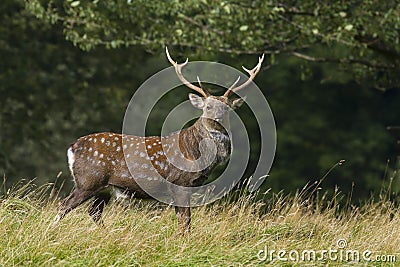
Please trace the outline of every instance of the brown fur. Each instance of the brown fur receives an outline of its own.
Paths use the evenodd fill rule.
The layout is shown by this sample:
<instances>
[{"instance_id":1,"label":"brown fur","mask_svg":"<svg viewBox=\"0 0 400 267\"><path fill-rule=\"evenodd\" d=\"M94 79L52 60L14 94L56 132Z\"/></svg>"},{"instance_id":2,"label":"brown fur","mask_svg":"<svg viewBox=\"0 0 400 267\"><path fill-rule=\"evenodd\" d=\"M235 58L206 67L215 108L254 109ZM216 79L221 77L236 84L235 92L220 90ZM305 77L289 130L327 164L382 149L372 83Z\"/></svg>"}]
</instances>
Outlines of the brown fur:
<instances>
[{"instance_id":1,"label":"brown fur","mask_svg":"<svg viewBox=\"0 0 400 267\"><path fill-rule=\"evenodd\" d=\"M112 191L107 189L111 187L115 187L136 197L148 198L148 194L136 183L132 176L137 175L136 179L140 179L144 176L149 177L156 177L157 173L174 184L188 187L201 185L216 165L226 162L229 158L231 146L227 130L222 127L218 122L208 118L199 118L192 126L164 137L155 136L147 137L127 136L119 134L106 132L88 135L80 138L70 146L75 158L72 167L72 173L75 183L75 187L72 193L65 199L61 203L58 219L62 218L71 210L90 198L94 198L89 213L96 222L100 222L101 215L104 207L110 199ZM214 161L206 169L196 172L188 172L181 170L170 163L163 152L163 144L172 144L174 139L178 143L179 151L186 159L195 160L200 157L199 142L205 138L212 138L217 146L217 155ZM185 206L189 205L189 197L183 194L175 196L176 212L182 232L188 232L190 225L190 208ZM148 165L147 157L152 165L130 173L128 167L134 164L139 166ZM157 181L148 181L147 186L156 190L158 185ZM211 136L210 130L215 131Z\"/></svg>"},{"instance_id":2,"label":"brown fur","mask_svg":"<svg viewBox=\"0 0 400 267\"><path fill-rule=\"evenodd\" d=\"M159 192L164 192L173 196L176 213L182 234L188 232L190 228L190 194L182 190L178 192L172 192L169 187L164 186L164 179L174 184L187 187L197 186L202 184L216 165L226 162L230 155L231 149L231 143L227 130L221 125L229 125L228 116L229 108L236 109L243 103L243 99L229 100L231 94L246 87L254 78L260 70L264 55L260 57L257 65L252 70L244 69L249 75L249 79L237 87L239 77L223 96L212 96L201 87L196 86L187 81L182 74L182 69L189 61L179 64L172 59L166 47L167 58L174 67L178 77L185 85L201 94L204 98L193 94L189 94L190 101L194 107L202 109L203 113L193 126L163 137L156 136L150 137L124 136L113 133L98 133L82 137L68 148L68 160L75 183L75 187L71 194L61 202L56 222L63 218L67 213L88 199L94 198L89 213L95 221L99 222L104 207L110 199L110 188L118 188L137 197L148 197L147 193L141 187ZM210 156L208 151L201 155L199 145L204 138L212 139L216 146L216 156L206 168L200 171L184 171L174 166L169 160L182 157L188 160L185 167L195 166L195 160L199 159L203 160ZM135 179L144 179L140 186L136 183ZM158 180L160 175L162 176L162 180Z\"/></svg>"}]
</instances>

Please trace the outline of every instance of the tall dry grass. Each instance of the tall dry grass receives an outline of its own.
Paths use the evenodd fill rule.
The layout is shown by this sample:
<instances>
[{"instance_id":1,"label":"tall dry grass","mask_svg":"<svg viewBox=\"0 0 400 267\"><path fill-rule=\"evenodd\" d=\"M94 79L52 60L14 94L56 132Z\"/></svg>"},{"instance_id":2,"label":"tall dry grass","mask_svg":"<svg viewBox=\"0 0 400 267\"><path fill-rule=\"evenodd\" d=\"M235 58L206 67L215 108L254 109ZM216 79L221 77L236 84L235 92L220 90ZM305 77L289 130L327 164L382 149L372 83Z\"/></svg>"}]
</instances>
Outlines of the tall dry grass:
<instances>
[{"instance_id":1,"label":"tall dry grass","mask_svg":"<svg viewBox=\"0 0 400 267\"><path fill-rule=\"evenodd\" d=\"M381 199L377 201L372 200L360 206L347 205L341 208L338 201L339 191L332 197L316 197L317 191L304 190L292 196L275 195L267 201L255 201L254 196L242 194L234 201L228 197L209 205L192 209L192 231L189 236L181 237L177 230L177 223L173 208L153 202L134 201L129 205L114 202L106 209L103 217L105 226L101 227L96 226L86 212L87 206L83 205L70 213L56 226L52 225L57 209L57 192L50 186L35 188L31 182L17 188L6 190L7 194L0 199L0 266L19 266L23 265L40 266L260 266L358 266L363 265L386 266L396 266L395 262L371 262L329 258L309 260L300 258L296 261L288 258L289 254L296 250L301 254L303 250L338 250L338 240L347 241L342 251L348 250L371 251L370 259L375 260L378 255L387 256L386 260L400 259L400 209L383 193ZM287 261L277 258L277 252L285 250ZM276 250L271 262L270 252Z\"/></svg>"}]
</instances>

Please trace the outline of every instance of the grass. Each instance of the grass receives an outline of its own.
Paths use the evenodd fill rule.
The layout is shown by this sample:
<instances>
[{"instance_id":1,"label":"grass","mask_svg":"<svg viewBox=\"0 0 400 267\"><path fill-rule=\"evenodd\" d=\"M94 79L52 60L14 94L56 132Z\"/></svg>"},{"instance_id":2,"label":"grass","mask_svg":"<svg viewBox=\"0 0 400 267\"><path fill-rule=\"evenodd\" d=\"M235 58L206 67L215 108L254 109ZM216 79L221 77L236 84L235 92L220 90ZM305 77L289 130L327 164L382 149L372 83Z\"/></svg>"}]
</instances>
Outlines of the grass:
<instances>
[{"instance_id":1,"label":"grass","mask_svg":"<svg viewBox=\"0 0 400 267\"><path fill-rule=\"evenodd\" d=\"M133 201L129 206L119 203L113 203L104 211L104 227L97 227L87 214L85 205L71 212L56 226L52 225L57 209L58 200L53 191L50 198L46 197L47 187L36 188L29 183L18 189L10 190L0 201L0 266L194 266L358 266L362 265L375 266L396 266L395 262L367 262L361 258L360 262L344 258L342 260L328 257L309 261L300 259L303 250L338 250L337 257L348 250L371 251L369 259L376 259L377 254L387 257L393 256L400 262L400 215L399 208L384 196L378 201L370 201L358 207L349 205L339 209L337 196L328 200L323 197L317 201L314 194L299 193L292 196L276 195L266 202L257 202L250 196L242 196L236 201L221 200L213 204L192 209L192 231L189 236L181 237L178 233L174 209L154 202ZM299 261L282 261L277 258L278 252L274 252L272 262L269 257L272 250L286 250L285 258L296 257L296 250L300 256ZM346 240L347 246L340 251L337 243L341 239ZM262 259L266 249L268 250L266 259Z\"/></svg>"}]
</instances>

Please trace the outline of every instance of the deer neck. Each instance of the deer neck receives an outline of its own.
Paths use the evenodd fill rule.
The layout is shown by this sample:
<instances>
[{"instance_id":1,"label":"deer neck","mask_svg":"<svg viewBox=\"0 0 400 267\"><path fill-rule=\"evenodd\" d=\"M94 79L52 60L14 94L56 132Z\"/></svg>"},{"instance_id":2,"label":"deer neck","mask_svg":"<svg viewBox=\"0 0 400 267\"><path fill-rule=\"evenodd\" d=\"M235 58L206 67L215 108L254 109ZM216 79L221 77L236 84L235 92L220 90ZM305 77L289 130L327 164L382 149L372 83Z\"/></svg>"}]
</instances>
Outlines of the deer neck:
<instances>
[{"instance_id":1,"label":"deer neck","mask_svg":"<svg viewBox=\"0 0 400 267\"><path fill-rule=\"evenodd\" d=\"M198 149L197 149L200 142L205 138L214 140L214 141L218 146L219 148L226 147L229 151L230 145L230 139L229 135L228 130L224 128L221 124L211 119L200 117L193 125L188 128L181 130L179 133L180 147L184 144L188 144L188 147L195 147L195 153L197 156Z\"/></svg>"},{"instance_id":2,"label":"deer neck","mask_svg":"<svg viewBox=\"0 0 400 267\"><path fill-rule=\"evenodd\" d=\"M220 141L223 139L229 138L228 129L227 129L222 125L226 125L225 121L220 123L212 119L207 118L203 117L200 117L193 126L192 126L197 133L197 134L201 139L206 138L210 138L216 141Z\"/></svg>"},{"instance_id":3,"label":"deer neck","mask_svg":"<svg viewBox=\"0 0 400 267\"><path fill-rule=\"evenodd\" d=\"M203 139L212 139L217 147L217 152L216 157L212 164L204 171L208 172L217 164L221 164L225 162L229 158L231 147L230 137L228 132L222 125L215 121L207 118L200 117L191 127L181 130L179 134L179 145L184 154L186 158L194 160L199 158L201 154L199 147L200 143Z\"/></svg>"}]
</instances>

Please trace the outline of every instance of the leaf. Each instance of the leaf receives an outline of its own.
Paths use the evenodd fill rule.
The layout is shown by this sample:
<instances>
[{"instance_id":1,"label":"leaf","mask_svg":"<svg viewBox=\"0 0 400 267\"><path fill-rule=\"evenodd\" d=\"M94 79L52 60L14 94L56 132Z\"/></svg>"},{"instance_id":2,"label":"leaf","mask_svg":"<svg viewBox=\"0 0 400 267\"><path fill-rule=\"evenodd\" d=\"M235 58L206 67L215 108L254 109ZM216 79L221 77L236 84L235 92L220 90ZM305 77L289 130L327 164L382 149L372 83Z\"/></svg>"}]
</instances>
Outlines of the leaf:
<instances>
[{"instance_id":1,"label":"leaf","mask_svg":"<svg viewBox=\"0 0 400 267\"><path fill-rule=\"evenodd\" d=\"M345 26L344 29L348 31L351 31L353 29L353 25L351 24L349 24Z\"/></svg>"},{"instance_id":2,"label":"leaf","mask_svg":"<svg viewBox=\"0 0 400 267\"><path fill-rule=\"evenodd\" d=\"M118 42L116 40L112 40L114 41L111 41L110 46L111 44L111 47L115 49L116 48L118 47Z\"/></svg>"},{"instance_id":3,"label":"leaf","mask_svg":"<svg viewBox=\"0 0 400 267\"><path fill-rule=\"evenodd\" d=\"M176 31L175 31L178 36L181 36L183 33L182 29L176 29Z\"/></svg>"},{"instance_id":4,"label":"leaf","mask_svg":"<svg viewBox=\"0 0 400 267\"><path fill-rule=\"evenodd\" d=\"M242 31L247 31L248 29L248 25L243 25L241 26L240 26L239 30Z\"/></svg>"},{"instance_id":5,"label":"leaf","mask_svg":"<svg viewBox=\"0 0 400 267\"><path fill-rule=\"evenodd\" d=\"M78 7L76 6L80 5L80 1L75 1L71 3L72 8L73 7Z\"/></svg>"}]
</instances>

